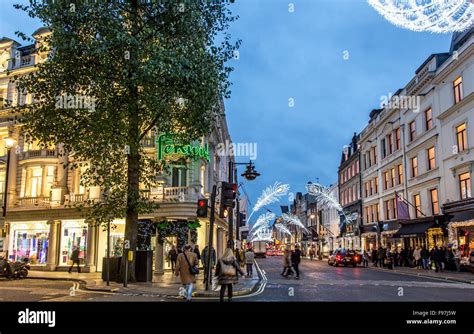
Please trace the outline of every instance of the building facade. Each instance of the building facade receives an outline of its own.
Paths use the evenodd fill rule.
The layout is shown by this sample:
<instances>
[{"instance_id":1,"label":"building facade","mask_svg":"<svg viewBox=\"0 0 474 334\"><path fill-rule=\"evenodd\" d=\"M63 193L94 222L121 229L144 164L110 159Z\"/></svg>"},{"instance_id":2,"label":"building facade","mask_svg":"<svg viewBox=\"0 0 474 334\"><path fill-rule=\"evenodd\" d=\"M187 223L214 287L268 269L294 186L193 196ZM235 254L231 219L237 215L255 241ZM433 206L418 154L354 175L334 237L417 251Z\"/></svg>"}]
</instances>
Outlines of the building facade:
<instances>
[{"instance_id":1,"label":"building facade","mask_svg":"<svg viewBox=\"0 0 474 334\"><path fill-rule=\"evenodd\" d=\"M360 227L362 220L361 176L360 169L360 164L359 135L354 133L351 143L344 147L338 173L339 195L339 199L345 215L341 215L340 229L341 247L349 249L360 250Z\"/></svg>"},{"instance_id":2,"label":"building facade","mask_svg":"<svg viewBox=\"0 0 474 334\"><path fill-rule=\"evenodd\" d=\"M81 184L81 169L64 169L64 165L72 162L74 157L60 154L62 150L61 144L42 147L30 140L23 134L21 125L12 121L9 110L5 103L0 102L0 155L3 162L0 166L0 183L1 196L7 196L6 213L0 225L1 236L0 251L12 261L28 256L34 269L43 270L64 270L71 264L70 257L74 246L80 249L80 264L86 272L101 271L103 258L109 248L112 256L120 256L123 248L125 225L124 217L117 217L111 225L111 237L108 243L105 228L88 222L73 205L89 200L100 201L103 195L99 187L86 187ZM180 247L185 243L197 244L202 249L208 243L209 227L208 218L196 218L197 199L209 196L213 185L228 178L228 163L233 157L218 154L217 145L231 140L224 116L219 116L209 134L192 144L208 148L208 158L194 159L179 155L167 160L170 167L169 173L157 175L155 187L141 190L153 201L160 203L159 209L150 214L140 216L139 221L156 223L165 222L185 227L198 220L199 226L195 229L176 229L176 233L160 237L155 230L147 246L154 251L154 267L157 274L170 267L166 255L173 245ZM40 29L33 34L36 44L24 46L8 38L0 38L0 97L13 102L13 106L31 103L31 95L18 92L11 80L12 76L25 74L35 70L34 65L47 59L47 55L38 54L36 45L45 34L49 33L47 29ZM228 226L227 219L216 217L213 243L218 255L223 254L228 236ZM157 152L156 141L158 134L151 133L142 142L146 153L156 157ZM13 143L11 149L5 148L5 139ZM8 179L6 168L7 154L9 158ZM219 107L224 115L224 105L220 102ZM8 193L3 192L8 182ZM12 71L7 76L6 70Z\"/></svg>"},{"instance_id":3,"label":"building facade","mask_svg":"<svg viewBox=\"0 0 474 334\"><path fill-rule=\"evenodd\" d=\"M467 255L474 244L469 236L473 223L471 191L473 185L471 176L474 158L472 150L474 143L471 133L474 114L473 110L474 62L473 52L474 28L460 34L454 34L449 52L430 55L417 70L412 80L388 99L384 105L370 113L369 123L360 135L359 145L361 153L363 211L362 249L371 249L379 246L403 248L419 246L428 247L462 245ZM400 211L401 203L408 203L408 215Z\"/></svg>"}]
</instances>

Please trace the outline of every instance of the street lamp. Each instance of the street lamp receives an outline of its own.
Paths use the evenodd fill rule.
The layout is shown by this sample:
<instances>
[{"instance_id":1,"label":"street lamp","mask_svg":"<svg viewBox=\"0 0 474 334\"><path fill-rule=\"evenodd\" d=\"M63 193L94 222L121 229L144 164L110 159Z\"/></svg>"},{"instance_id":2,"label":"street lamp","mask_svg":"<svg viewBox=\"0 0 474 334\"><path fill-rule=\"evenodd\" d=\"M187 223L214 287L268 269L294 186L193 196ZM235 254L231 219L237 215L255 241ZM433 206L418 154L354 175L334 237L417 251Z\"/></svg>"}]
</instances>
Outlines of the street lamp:
<instances>
[{"instance_id":1,"label":"street lamp","mask_svg":"<svg viewBox=\"0 0 474 334\"><path fill-rule=\"evenodd\" d=\"M246 169L244 173L241 174L246 180L251 181L256 179L261 174L256 171L255 166L250 159L249 163L237 163L229 160L228 166L229 170L228 177L228 182L232 184L235 182L236 166L241 165L245 165ZM233 237L233 208L230 208L229 217L229 231L228 246L233 249L234 244ZM237 223L237 239L238 235L239 227ZM238 223L240 223L239 221L238 219ZM235 173L234 171L235 168ZM239 216L239 211L238 214Z\"/></svg>"},{"instance_id":2,"label":"street lamp","mask_svg":"<svg viewBox=\"0 0 474 334\"><path fill-rule=\"evenodd\" d=\"M5 146L7 150L7 155L5 179L5 185L3 203L3 217L7 216L6 215L7 202L8 186L9 169L10 165L10 154L11 150L15 144L16 140L10 137L6 137L5 139L4 137Z\"/></svg>"}]
</instances>

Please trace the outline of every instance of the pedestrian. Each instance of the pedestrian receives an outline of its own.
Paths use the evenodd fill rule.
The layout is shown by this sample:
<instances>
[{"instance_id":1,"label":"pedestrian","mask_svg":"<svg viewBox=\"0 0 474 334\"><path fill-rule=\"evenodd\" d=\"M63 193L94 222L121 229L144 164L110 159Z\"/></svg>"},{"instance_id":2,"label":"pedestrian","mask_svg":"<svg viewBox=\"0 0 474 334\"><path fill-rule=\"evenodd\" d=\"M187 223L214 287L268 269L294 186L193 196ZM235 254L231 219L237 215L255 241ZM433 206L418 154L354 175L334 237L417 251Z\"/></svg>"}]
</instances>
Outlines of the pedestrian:
<instances>
[{"instance_id":1,"label":"pedestrian","mask_svg":"<svg viewBox=\"0 0 474 334\"><path fill-rule=\"evenodd\" d=\"M243 268L245 264L245 253L244 249L241 249L239 253L240 260L240 264L241 268Z\"/></svg>"},{"instance_id":2,"label":"pedestrian","mask_svg":"<svg viewBox=\"0 0 474 334\"><path fill-rule=\"evenodd\" d=\"M197 257L198 261L198 264L200 260L201 262L201 254L199 249L199 245L195 245L194 248L194 250L193 250Z\"/></svg>"},{"instance_id":3,"label":"pedestrian","mask_svg":"<svg viewBox=\"0 0 474 334\"><path fill-rule=\"evenodd\" d=\"M376 248L373 248L372 253L372 261L374 266L377 267L378 261L378 252Z\"/></svg>"},{"instance_id":4,"label":"pedestrian","mask_svg":"<svg viewBox=\"0 0 474 334\"><path fill-rule=\"evenodd\" d=\"M236 260L236 259L231 248L227 248L223 255L217 263L216 268L215 275L218 279L218 283L221 287L220 294L220 301L223 303L226 289L227 288L228 293L228 300L232 302L233 290L233 284L238 283L238 276L239 272L243 277L244 274Z\"/></svg>"},{"instance_id":5,"label":"pedestrian","mask_svg":"<svg viewBox=\"0 0 474 334\"><path fill-rule=\"evenodd\" d=\"M417 269L421 269L421 250L419 246L417 244L415 251L414 249L413 255L415 263L415 265Z\"/></svg>"},{"instance_id":6,"label":"pedestrian","mask_svg":"<svg viewBox=\"0 0 474 334\"><path fill-rule=\"evenodd\" d=\"M399 263L400 267L404 266L405 265L406 257L407 253L406 255L406 249L404 248L402 248L400 252L400 258Z\"/></svg>"},{"instance_id":7,"label":"pedestrian","mask_svg":"<svg viewBox=\"0 0 474 334\"><path fill-rule=\"evenodd\" d=\"M442 270L442 255L440 249L439 250L438 246L435 246L432 252L432 260L435 264L435 271L438 272L441 270Z\"/></svg>"},{"instance_id":8,"label":"pedestrian","mask_svg":"<svg viewBox=\"0 0 474 334\"><path fill-rule=\"evenodd\" d=\"M292 253L291 260L292 265L295 271L296 275L295 279L299 279L300 274L299 269L299 265L301 261L301 252L298 245L295 245L295 249Z\"/></svg>"},{"instance_id":9,"label":"pedestrian","mask_svg":"<svg viewBox=\"0 0 474 334\"><path fill-rule=\"evenodd\" d=\"M459 249L457 248L455 248L453 253L453 257L455 266L455 270L458 272L460 272L460 267L461 253Z\"/></svg>"},{"instance_id":10,"label":"pedestrian","mask_svg":"<svg viewBox=\"0 0 474 334\"><path fill-rule=\"evenodd\" d=\"M185 295L184 296L187 301L191 301L193 288L196 278L196 269L198 265L198 261L196 253L192 252L192 247L189 245L185 245L183 252L178 255L176 263L175 272L175 276L180 276L181 282L184 288Z\"/></svg>"},{"instance_id":11,"label":"pedestrian","mask_svg":"<svg viewBox=\"0 0 474 334\"><path fill-rule=\"evenodd\" d=\"M310 260L312 261L314 257L314 252L313 248L310 248L309 253Z\"/></svg>"},{"instance_id":12,"label":"pedestrian","mask_svg":"<svg viewBox=\"0 0 474 334\"><path fill-rule=\"evenodd\" d=\"M386 250L382 245L379 249L378 256L380 267L385 267L386 251Z\"/></svg>"},{"instance_id":13,"label":"pedestrian","mask_svg":"<svg viewBox=\"0 0 474 334\"><path fill-rule=\"evenodd\" d=\"M74 264L77 264L77 269L78 273L81 273L80 264L79 254L80 254L79 248L76 246L75 245L71 254L71 259L72 263L70 267L69 268L68 272L71 273L73 268Z\"/></svg>"},{"instance_id":14,"label":"pedestrian","mask_svg":"<svg viewBox=\"0 0 474 334\"><path fill-rule=\"evenodd\" d=\"M426 270L430 269L429 268L429 262L430 254L425 245L422 249L421 252L422 268Z\"/></svg>"},{"instance_id":15,"label":"pedestrian","mask_svg":"<svg viewBox=\"0 0 474 334\"><path fill-rule=\"evenodd\" d=\"M176 247L173 245L171 249L169 250L168 254L168 258L171 265L171 269L173 273L174 271L178 255L178 253Z\"/></svg>"},{"instance_id":16,"label":"pedestrian","mask_svg":"<svg viewBox=\"0 0 474 334\"><path fill-rule=\"evenodd\" d=\"M369 260L368 262L369 255L367 251L368 250L364 250L363 255L362 253L363 265L366 269L368 266Z\"/></svg>"},{"instance_id":17,"label":"pedestrian","mask_svg":"<svg viewBox=\"0 0 474 334\"><path fill-rule=\"evenodd\" d=\"M291 268L291 255L289 250L285 248L283 258L283 262L284 266L283 271L281 274L282 276L286 277L289 275L293 275L293 272Z\"/></svg>"},{"instance_id":18,"label":"pedestrian","mask_svg":"<svg viewBox=\"0 0 474 334\"><path fill-rule=\"evenodd\" d=\"M252 277L253 273L253 264L255 256L253 251L252 248L248 248L246 252L245 253L245 260L247 275L248 277Z\"/></svg>"},{"instance_id":19,"label":"pedestrian","mask_svg":"<svg viewBox=\"0 0 474 334\"><path fill-rule=\"evenodd\" d=\"M414 250L411 246L408 251L408 264L410 268L414 267L414 258L413 253L414 255Z\"/></svg>"},{"instance_id":20,"label":"pedestrian","mask_svg":"<svg viewBox=\"0 0 474 334\"><path fill-rule=\"evenodd\" d=\"M208 245L207 247L206 245L201 254L201 257L203 266L204 274L204 278L203 283L206 283L207 279L208 271L209 268L208 263L208 253L209 255L208 249ZM216 261L216 253L213 247L211 247L211 258L210 269L214 268Z\"/></svg>"}]
</instances>

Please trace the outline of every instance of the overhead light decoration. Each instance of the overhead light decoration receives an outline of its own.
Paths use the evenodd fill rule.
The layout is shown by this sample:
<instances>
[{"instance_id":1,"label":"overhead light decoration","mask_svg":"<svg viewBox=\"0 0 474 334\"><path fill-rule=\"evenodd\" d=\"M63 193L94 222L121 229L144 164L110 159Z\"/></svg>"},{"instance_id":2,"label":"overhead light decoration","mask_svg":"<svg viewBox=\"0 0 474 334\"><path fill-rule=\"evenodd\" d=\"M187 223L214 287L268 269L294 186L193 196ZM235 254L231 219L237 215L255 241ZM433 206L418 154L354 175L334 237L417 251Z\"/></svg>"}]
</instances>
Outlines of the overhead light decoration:
<instances>
[{"instance_id":1,"label":"overhead light decoration","mask_svg":"<svg viewBox=\"0 0 474 334\"><path fill-rule=\"evenodd\" d=\"M395 25L415 31L422 32L446 33L459 32L466 30L473 26L474 18L474 0L368 0L368 3L380 13L386 19Z\"/></svg>"}]
</instances>

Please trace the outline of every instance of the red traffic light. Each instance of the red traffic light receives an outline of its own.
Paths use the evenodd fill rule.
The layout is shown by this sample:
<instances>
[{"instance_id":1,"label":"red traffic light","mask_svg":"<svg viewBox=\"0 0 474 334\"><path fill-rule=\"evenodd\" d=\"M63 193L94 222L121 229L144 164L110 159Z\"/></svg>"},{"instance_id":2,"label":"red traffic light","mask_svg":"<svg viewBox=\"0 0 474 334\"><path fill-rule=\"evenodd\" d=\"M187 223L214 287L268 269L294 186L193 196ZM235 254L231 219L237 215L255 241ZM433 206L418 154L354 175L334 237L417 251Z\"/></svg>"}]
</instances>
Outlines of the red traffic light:
<instances>
[{"instance_id":1,"label":"red traffic light","mask_svg":"<svg viewBox=\"0 0 474 334\"><path fill-rule=\"evenodd\" d=\"M207 200L199 200L198 202L198 206L201 207L202 207L206 206L207 202L206 204Z\"/></svg>"},{"instance_id":2,"label":"red traffic light","mask_svg":"<svg viewBox=\"0 0 474 334\"><path fill-rule=\"evenodd\" d=\"M235 193L237 190L237 185L238 184L234 183L232 185L232 189Z\"/></svg>"}]
</instances>

